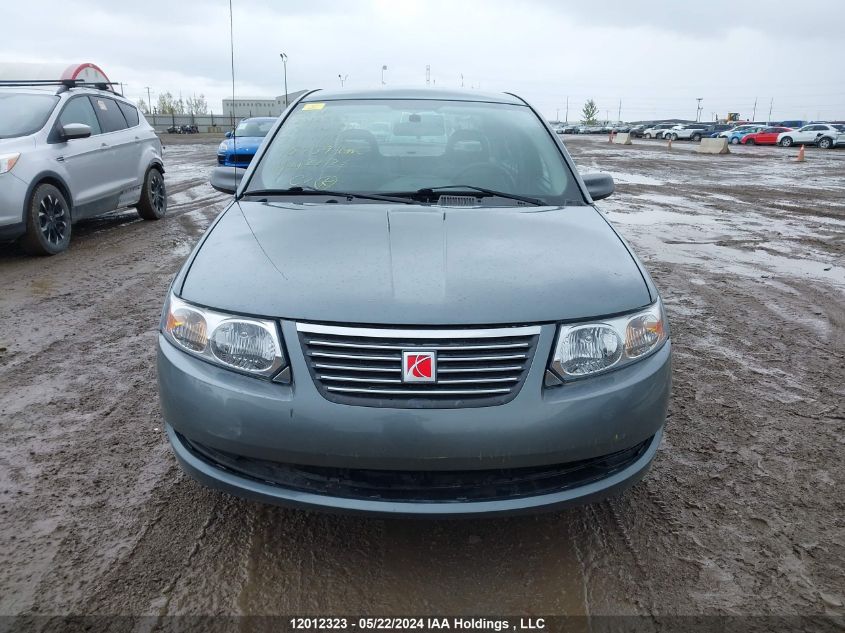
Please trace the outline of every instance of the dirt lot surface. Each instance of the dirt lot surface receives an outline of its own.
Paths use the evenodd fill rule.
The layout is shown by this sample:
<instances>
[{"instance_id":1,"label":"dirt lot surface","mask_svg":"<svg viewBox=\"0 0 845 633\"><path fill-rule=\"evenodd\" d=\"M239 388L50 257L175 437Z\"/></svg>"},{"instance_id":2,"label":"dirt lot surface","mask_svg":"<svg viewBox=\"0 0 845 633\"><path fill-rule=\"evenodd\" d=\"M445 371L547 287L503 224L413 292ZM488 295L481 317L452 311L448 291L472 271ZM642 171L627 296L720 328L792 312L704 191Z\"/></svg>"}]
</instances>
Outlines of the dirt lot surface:
<instances>
[{"instance_id":1,"label":"dirt lot surface","mask_svg":"<svg viewBox=\"0 0 845 633\"><path fill-rule=\"evenodd\" d=\"M617 178L617 194L599 204L636 249L664 294L674 337L674 390L666 436L649 477L623 496L563 513L505 519L448 521L386 520L322 515L259 505L206 489L181 473L164 437L156 391L154 361L157 321L167 285L188 252L228 199L206 185L218 138L166 137L170 212L165 220L150 224L128 210L76 225L70 252L50 259L29 259L14 247L0 245L0 614L394 614L845 614L845 458L845 151L808 150L806 163L795 163L796 150L744 146L728 156L699 156L681 142L669 153L660 141L613 146L603 137L564 137L582 171L607 170Z\"/></svg>"}]
</instances>

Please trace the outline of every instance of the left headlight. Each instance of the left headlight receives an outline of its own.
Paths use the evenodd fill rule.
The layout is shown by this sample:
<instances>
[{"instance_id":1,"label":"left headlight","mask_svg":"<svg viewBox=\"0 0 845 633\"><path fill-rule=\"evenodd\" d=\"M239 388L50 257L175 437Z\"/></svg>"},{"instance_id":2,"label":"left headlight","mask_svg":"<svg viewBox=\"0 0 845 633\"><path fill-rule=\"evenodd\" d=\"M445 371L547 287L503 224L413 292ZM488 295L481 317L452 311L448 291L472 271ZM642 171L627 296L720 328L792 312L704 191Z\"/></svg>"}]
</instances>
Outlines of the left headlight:
<instances>
[{"instance_id":1,"label":"left headlight","mask_svg":"<svg viewBox=\"0 0 845 633\"><path fill-rule=\"evenodd\" d=\"M12 153L10 154L0 154L0 174L8 172L15 166L20 157L20 153Z\"/></svg>"},{"instance_id":2,"label":"left headlight","mask_svg":"<svg viewBox=\"0 0 845 633\"><path fill-rule=\"evenodd\" d=\"M668 330L662 303L659 299L645 310L624 316L591 323L568 324L561 326L557 336L551 368L561 379L573 379L601 373L624 366L645 357L659 348L668 338Z\"/></svg>"},{"instance_id":3,"label":"left headlight","mask_svg":"<svg viewBox=\"0 0 845 633\"><path fill-rule=\"evenodd\" d=\"M228 145L226 141L222 141L218 147L218 153L224 153L228 150Z\"/></svg>"},{"instance_id":4,"label":"left headlight","mask_svg":"<svg viewBox=\"0 0 845 633\"><path fill-rule=\"evenodd\" d=\"M163 322L162 331L171 342L183 351L225 368L260 377L271 378L284 369L287 364L277 325L274 321L228 314L190 304L170 294Z\"/></svg>"}]
</instances>

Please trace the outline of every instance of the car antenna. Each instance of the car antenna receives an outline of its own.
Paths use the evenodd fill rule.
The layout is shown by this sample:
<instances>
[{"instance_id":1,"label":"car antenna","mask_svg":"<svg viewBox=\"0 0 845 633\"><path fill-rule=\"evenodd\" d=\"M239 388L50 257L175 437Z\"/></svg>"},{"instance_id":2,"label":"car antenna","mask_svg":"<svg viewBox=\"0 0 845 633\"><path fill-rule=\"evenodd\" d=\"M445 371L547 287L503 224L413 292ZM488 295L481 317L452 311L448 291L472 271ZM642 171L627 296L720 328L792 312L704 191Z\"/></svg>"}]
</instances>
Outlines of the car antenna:
<instances>
[{"instance_id":1,"label":"car antenna","mask_svg":"<svg viewBox=\"0 0 845 633\"><path fill-rule=\"evenodd\" d=\"M234 53L233 22L233 17L232 0L229 0L230 34L230 55L231 67L232 89L232 101L230 122L232 126L232 153L233 159L232 161L233 175L237 184L237 169L234 157L237 156L236 139L234 120L236 103L235 100L235 76ZM237 199L237 187L233 195Z\"/></svg>"}]
</instances>

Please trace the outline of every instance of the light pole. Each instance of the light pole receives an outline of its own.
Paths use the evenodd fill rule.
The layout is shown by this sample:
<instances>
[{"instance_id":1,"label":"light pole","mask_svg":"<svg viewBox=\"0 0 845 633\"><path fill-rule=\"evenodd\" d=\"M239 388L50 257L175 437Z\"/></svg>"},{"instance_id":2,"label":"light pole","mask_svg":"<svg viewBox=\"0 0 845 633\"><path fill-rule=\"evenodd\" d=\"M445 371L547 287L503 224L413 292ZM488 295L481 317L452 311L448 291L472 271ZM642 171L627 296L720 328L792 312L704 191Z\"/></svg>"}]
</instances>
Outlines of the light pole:
<instances>
[{"instance_id":1,"label":"light pole","mask_svg":"<svg viewBox=\"0 0 845 633\"><path fill-rule=\"evenodd\" d=\"M701 100L702 102L703 98L696 98L697 102L696 121L696 122L700 121L700 114L702 109L701 104Z\"/></svg>"},{"instance_id":2,"label":"light pole","mask_svg":"<svg viewBox=\"0 0 845 633\"><path fill-rule=\"evenodd\" d=\"M286 71L286 64L288 57L284 52L280 53L280 58L282 59L284 68L284 89L285 95L284 100L285 110L288 106L288 93Z\"/></svg>"},{"instance_id":3,"label":"light pole","mask_svg":"<svg viewBox=\"0 0 845 633\"><path fill-rule=\"evenodd\" d=\"M381 85L383 86L385 85L384 76L384 72L388 69L387 65L382 65L381 72Z\"/></svg>"},{"instance_id":4,"label":"light pole","mask_svg":"<svg viewBox=\"0 0 845 633\"><path fill-rule=\"evenodd\" d=\"M337 74L340 81L342 89L344 86L345 81L348 77L348 74L346 75Z\"/></svg>"},{"instance_id":5,"label":"light pole","mask_svg":"<svg viewBox=\"0 0 845 633\"><path fill-rule=\"evenodd\" d=\"M149 114L150 113L152 113L152 109L151 96L150 88L148 85L146 88L145 86L148 96L147 106Z\"/></svg>"}]
</instances>

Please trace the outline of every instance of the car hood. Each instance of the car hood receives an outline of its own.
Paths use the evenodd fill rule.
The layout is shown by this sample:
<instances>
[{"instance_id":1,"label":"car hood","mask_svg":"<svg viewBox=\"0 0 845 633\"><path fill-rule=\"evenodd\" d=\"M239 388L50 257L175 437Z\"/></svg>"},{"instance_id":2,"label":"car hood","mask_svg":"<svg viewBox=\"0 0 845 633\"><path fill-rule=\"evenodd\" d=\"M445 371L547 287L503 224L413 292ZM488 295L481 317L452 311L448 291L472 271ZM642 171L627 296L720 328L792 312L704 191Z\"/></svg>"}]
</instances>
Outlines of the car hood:
<instances>
[{"instance_id":1,"label":"car hood","mask_svg":"<svg viewBox=\"0 0 845 633\"><path fill-rule=\"evenodd\" d=\"M265 137L236 137L237 144L235 148L234 139L230 138L225 140L227 152L237 151L239 153L255 153L263 141Z\"/></svg>"},{"instance_id":2,"label":"car hood","mask_svg":"<svg viewBox=\"0 0 845 633\"><path fill-rule=\"evenodd\" d=\"M295 204L242 201L234 203L217 222L196 252L181 286L181 296L188 301L232 312L303 320L352 323L421 325L529 323L579 319L625 312L649 304L652 299L640 268L619 237L596 209L590 206L481 209L461 209L385 204Z\"/></svg>"},{"instance_id":3,"label":"car hood","mask_svg":"<svg viewBox=\"0 0 845 633\"><path fill-rule=\"evenodd\" d=\"M25 137L5 138L0 138L0 152L17 152L32 148L35 144L35 138L33 134Z\"/></svg>"}]
</instances>

